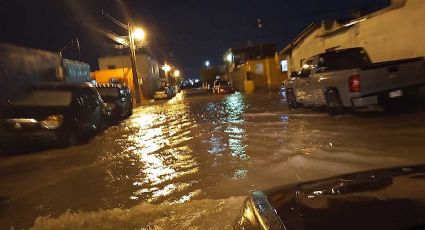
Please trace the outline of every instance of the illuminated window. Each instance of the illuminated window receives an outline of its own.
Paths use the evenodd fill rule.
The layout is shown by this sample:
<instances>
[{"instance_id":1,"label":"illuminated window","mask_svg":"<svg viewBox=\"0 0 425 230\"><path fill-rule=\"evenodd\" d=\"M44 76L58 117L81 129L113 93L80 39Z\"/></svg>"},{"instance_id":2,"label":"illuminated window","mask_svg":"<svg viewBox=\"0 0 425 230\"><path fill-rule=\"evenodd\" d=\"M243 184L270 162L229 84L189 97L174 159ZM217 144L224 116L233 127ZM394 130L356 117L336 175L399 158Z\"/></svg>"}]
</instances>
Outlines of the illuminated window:
<instances>
[{"instance_id":1,"label":"illuminated window","mask_svg":"<svg viewBox=\"0 0 425 230\"><path fill-rule=\"evenodd\" d=\"M288 72L288 61L286 60L282 60L280 64L281 64L281 72Z\"/></svg>"}]
</instances>

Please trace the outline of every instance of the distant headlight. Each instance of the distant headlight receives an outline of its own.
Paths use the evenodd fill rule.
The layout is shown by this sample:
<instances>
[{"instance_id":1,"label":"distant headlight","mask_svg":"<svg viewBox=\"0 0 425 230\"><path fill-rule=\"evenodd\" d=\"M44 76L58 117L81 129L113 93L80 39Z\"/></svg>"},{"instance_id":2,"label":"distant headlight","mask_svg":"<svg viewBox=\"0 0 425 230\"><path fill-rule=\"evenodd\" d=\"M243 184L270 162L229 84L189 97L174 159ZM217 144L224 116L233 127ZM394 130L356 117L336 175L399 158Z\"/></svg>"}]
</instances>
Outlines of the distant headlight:
<instances>
[{"instance_id":1,"label":"distant headlight","mask_svg":"<svg viewBox=\"0 0 425 230\"><path fill-rule=\"evenodd\" d=\"M64 119L63 115L57 114L59 115L53 115L49 116L42 121L40 123L42 128L47 129L55 129L59 128L62 124L64 120Z\"/></svg>"}]
</instances>

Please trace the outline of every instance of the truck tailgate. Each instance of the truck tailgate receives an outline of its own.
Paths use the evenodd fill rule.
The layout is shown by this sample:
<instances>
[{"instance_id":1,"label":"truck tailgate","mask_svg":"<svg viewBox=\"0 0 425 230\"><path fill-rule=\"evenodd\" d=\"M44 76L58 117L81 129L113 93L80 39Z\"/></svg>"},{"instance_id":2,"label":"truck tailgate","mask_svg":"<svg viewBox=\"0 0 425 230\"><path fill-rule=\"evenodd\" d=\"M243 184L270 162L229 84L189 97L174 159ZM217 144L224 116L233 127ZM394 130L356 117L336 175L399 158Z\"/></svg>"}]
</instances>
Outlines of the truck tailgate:
<instances>
[{"instance_id":1,"label":"truck tailgate","mask_svg":"<svg viewBox=\"0 0 425 230\"><path fill-rule=\"evenodd\" d=\"M425 84L425 67L424 58L420 57L421 58L416 58L399 60L379 63L372 64L361 68L360 77L361 75L361 95L367 95L380 92L400 89L401 88L423 84Z\"/></svg>"}]
</instances>

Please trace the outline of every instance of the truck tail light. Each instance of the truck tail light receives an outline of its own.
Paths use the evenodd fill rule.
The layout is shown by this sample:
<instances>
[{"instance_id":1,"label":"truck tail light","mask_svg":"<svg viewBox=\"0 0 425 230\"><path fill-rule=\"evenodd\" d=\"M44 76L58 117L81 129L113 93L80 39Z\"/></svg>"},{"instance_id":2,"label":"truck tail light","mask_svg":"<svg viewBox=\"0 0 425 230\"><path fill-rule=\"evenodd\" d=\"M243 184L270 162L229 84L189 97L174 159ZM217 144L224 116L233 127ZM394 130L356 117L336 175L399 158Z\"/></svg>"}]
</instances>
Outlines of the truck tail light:
<instances>
[{"instance_id":1,"label":"truck tail light","mask_svg":"<svg viewBox=\"0 0 425 230\"><path fill-rule=\"evenodd\" d=\"M349 79L349 88L350 92L360 92L361 88L361 86L360 75L356 74L357 75L352 75Z\"/></svg>"}]
</instances>

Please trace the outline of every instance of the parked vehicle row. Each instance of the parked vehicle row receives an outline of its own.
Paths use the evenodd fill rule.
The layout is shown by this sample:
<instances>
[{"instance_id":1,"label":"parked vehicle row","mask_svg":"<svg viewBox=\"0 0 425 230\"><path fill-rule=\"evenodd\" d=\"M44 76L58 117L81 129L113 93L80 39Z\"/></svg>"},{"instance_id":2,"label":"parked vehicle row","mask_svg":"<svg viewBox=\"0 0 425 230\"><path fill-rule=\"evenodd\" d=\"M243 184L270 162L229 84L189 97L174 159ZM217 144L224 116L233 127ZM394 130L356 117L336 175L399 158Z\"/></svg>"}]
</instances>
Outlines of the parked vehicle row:
<instances>
[{"instance_id":1,"label":"parked vehicle row","mask_svg":"<svg viewBox=\"0 0 425 230\"><path fill-rule=\"evenodd\" d=\"M73 84L61 84L49 84L32 87L22 96L8 101L0 105L0 142L1 146L9 146L20 145L24 143L33 144L51 144L52 142L60 146L67 146L79 143L93 136L110 122L125 118L132 114L132 104L130 92L127 87L116 85L104 85L96 87L89 83ZM102 93L100 95L97 89Z\"/></svg>"},{"instance_id":2,"label":"parked vehicle row","mask_svg":"<svg viewBox=\"0 0 425 230\"><path fill-rule=\"evenodd\" d=\"M425 91L425 66L423 57L390 61L378 63L372 63L364 48L351 48L322 53L309 58L302 67L300 71L292 74L291 78L284 83L288 105L291 108L296 108L300 106L327 106L331 114L339 114L345 111L377 105L384 105L396 100L408 98L413 98L423 95Z\"/></svg>"},{"instance_id":3,"label":"parked vehicle row","mask_svg":"<svg viewBox=\"0 0 425 230\"><path fill-rule=\"evenodd\" d=\"M165 86L156 91L155 91L154 95L154 99L159 100L166 99L170 99L174 97L179 91L180 93L180 87L178 86L172 86L168 85L166 86Z\"/></svg>"}]
</instances>

